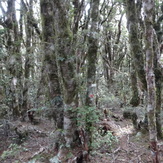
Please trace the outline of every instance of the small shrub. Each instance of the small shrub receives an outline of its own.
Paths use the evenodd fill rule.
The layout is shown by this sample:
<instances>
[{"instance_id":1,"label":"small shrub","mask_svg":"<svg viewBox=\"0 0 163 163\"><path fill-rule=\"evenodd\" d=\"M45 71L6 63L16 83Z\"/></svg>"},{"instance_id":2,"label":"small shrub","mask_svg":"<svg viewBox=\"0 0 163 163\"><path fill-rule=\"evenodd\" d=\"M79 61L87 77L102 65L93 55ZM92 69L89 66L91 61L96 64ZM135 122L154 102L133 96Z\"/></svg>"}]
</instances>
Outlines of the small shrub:
<instances>
[{"instance_id":1,"label":"small shrub","mask_svg":"<svg viewBox=\"0 0 163 163\"><path fill-rule=\"evenodd\" d=\"M20 146L16 144L10 144L10 147L9 145L8 150L4 151L1 156L1 159L4 160L10 157L14 157L23 150L28 150L24 148L23 148Z\"/></svg>"},{"instance_id":2,"label":"small shrub","mask_svg":"<svg viewBox=\"0 0 163 163\"><path fill-rule=\"evenodd\" d=\"M20 152L21 147L16 144L10 144L10 147L9 145L8 150L4 151L1 156L1 157L3 160L9 157L13 157L14 156L19 152Z\"/></svg>"},{"instance_id":3,"label":"small shrub","mask_svg":"<svg viewBox=\"0 0 163 163\"><path fill-rule=\"evenodd\" d=\"M92 146L94 150L101 149L99 148L111 149L113 144L117 142L118 141L116 137L114 135L113 136L111 132L108 132L105 136L101 136L98 132L95 132L93 135L93 141Z\"/></svg>"}]
</instances>

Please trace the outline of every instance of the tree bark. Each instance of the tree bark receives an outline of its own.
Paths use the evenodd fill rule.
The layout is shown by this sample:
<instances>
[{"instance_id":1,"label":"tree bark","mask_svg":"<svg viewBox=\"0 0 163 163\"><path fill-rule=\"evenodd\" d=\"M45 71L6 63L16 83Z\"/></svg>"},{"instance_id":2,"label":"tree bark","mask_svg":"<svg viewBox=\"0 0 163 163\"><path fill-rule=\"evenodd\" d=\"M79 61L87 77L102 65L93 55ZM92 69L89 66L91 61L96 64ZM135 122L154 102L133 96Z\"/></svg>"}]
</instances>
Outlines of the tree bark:
<instances>
[{"instance_id":1,"label":"tree bark","mask_svg":"<svg viewBox=\"0 0 163 163\"><path fill-rule=\"evenodd\" d=\"M94 0L92 1L91 12L91 30L90 28L91 33L88 39L88 45L89 43L88 52L88 60L87 77L87 91L86 102L86 106L95 106L94 100L92 100L93 98L89 95L95 95L93 91L93 84L97 83L96 82L96 64L97 60L98 44L98 40L97 35L99 31L98 25L99 19L98 20L99 10L98 12L99 4L99 0Z\"/></svg>"},{"instance_id":2,"label":"tree bark","mask_svg":"<svg viewBox=\"0 0 163 163\"><path fill-rule=\"evenodd\" d=\"M6 47L8 55L8 58L7 69L10 73L11 77L10 84L8 88L10 92L10 94L9 99L10 97L9 107L12 108L13 112L13 116L15 120L17 118L20 116L20 112L22 99L22 64L20 48L21 46L21 39L18 26L18 21L17 23L16 17L15 0L8 0L7 3L6 21L4 22L6 30Z\"/></svg>"},{"instance_id":3,"label":"tree bark","mask_svg":"<svg viewBox=\"0 0 163 163\"><path fill-rule=\"evenodd\" d=\"M22 120L25 121L26 114L28 109L30 108L29 105L29 93L28 95L29 88L29 84L30 70L32 66L31 64L32 62L32 55L31 57L32 51L32 37L33 29L30 24L30 20L32 16L33 18L33 8L32 10L33 4L33 0L30 0L29 3L29 8L27 8L27 7L23 0L22 0L21 4L21 8L24 9L25 14L24 15L25 26L26 38L26 53L25 57L24 74L24 78L23 95L23 100L21 112Z\"/></svg>"},{"instance_id":4,"label":"tree bark","mask_svg":"<svg viewBox=\"0 0 163 163\"><path fill-rule=\"evenodd\" d=\"M163 80L161 69L159 64L160 54L160 50L158 41L157 36L154 30L154 41L153 45L154 53L154 72L155 76L156 90L156 120L157 134L158 138L163 138L162 128L161 119L161 110L162 112L161 106L161 102L162 86L162 78Z\"/></svg>"},{"instance_id":5,"label":"tree bark","mask_svg":"<svg viewBox=\"0 0 163 163\"><path fill-rule=\"evenodd\" d=\"M43 45L44 57L42 75L48 88L47 90L48 98L49 102L50 100L50 106L52 110L52 118L55 120L56 128L61 129L63 129L63 101L61 97L61 90L59 80L57 63L56 59L55 48L55 18L54 13L55 15L54 3L47 0L42 0L41 3L42 24L43 30Z\"/></svg>"},{"instance_id":6,"label":"tree bark","mask_svg":"<svg viewBox=\"0 0 163 163\"><path fill-rule=\"evenodd\" d=\"M142 83L144 91L145 90L147 90L147 84L145 76L144 63L144 59L142 50L140 41L138 36L138 19L136 9L135 0L125 0L126 7L127 23L127 27L129 32L129 36L130 50L133 55L132 56L133 61L139 78Z\"/></svg>"},{"instance_id":7,"label":"tree bark","mask_svg":"<svg viewBox=\"0 0 163 163\"><path fill-rule=\"evenodd\" d=\"M95 102L96 96L96 91L95 93L96 85L96 67L98 48L98 39L97 35L99 31L98 25L99 21L99 0L93 0L90 7L91 7L91 16L90 14L91 22L91 26L90 31L91 33L88 39L88 45L89 43L88 52L88 60L87 77L87 88L86 101L85 103L86 107L95 107L96 105L96 100ZM89 118L92 115L87 115L86 118L86 129L87 143L89 143L89 150L91 149L92 141L92 127L93 125Z\"/></svg>"},{"instance_id":8,"label":"tree bark","mask_svg":"<svg viewBox=\"0 0 163 163\"><path fill-rule=\"evenodd\" d=\"M161 26L161 22L163 19L163 2L160 7L162 9L159 17L155 20L154 27L155 31L154 32L154 43L153 47L154 51L154 71L155 75L156 91L156 120L157 134L158 138L163 138L163 134L161 120L161 110L162 112L161 103L162 85L163 74L162 73L162 69L159 62L160 61L161 53L160 45L162 41L161 39L163 35L162 27ZM155 9L154 18L158 11L156 11L157 9L156 7Z\"/></svg>"},{"instance_id":9,"label":"tree bark","mask_svg":"<svg viewBox=\"0 0 163 163\"><path fill-rule=\"evenodd\" d=\"M150 146L152 155L151 155L153 163L159 163L159 156L157 144L157 139L156 120L155 114L156 100L155 81L154 69L154 65L153 61L154 55L153 45L154 40L153 17L154 1L152 0L143 0L144 11L145 17L144 16L145 26L145 32L146 58L146 71L147 89L147 98L148 96L147 102L147 106L148 124L149 132Z\"/></svg>"},{"instance_id":10,"label":"tree bark","mask_svg":"<svg viewBox=\"0 0 163 163\"><path fill-rule=\"evenodd\" d=\"M132 93L132 97L130 101L130 104L135 107L139 105L140 101L138 89L137 82L137 76L135 68L133 61L131 61L131 73L130 71L131 81Z\"/></svg>"},{"instance_id":11,"label":"tree bark","mask_svg":"<svg viewBox=\"0 0 163 163\"><path fill-rule=\"evenodd\" d=\"M75 74L75 66L74 62L75 56L75 52L72 45L73 45L73 33L70 28L69 24L69 20L66 15L67 15L67 11L68 7L65 3L62 3L62 1L54 1L55 9L56 20L57 20L55 25L56 27L56 48L57 62L59 70L62 87L63 91L64 105L64 135L66 142L66 146L71 147L72 147L78 143L77 127L76 106L76 102L77 84Z\"/></svg>"}]
</instances>

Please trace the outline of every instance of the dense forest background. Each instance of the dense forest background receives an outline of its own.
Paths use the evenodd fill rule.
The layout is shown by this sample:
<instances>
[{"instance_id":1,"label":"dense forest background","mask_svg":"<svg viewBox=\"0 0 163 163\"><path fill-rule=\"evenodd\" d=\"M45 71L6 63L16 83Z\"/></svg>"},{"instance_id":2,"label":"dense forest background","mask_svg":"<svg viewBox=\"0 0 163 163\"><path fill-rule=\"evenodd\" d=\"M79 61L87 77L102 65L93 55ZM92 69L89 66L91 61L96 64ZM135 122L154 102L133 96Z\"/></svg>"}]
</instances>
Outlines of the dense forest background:
<instances>
[{"instance_id":1,"label":"dense forest background","mask_svg":"<svg viewBox=\"0 0 163 163\"><path fill-rule=\"evenodd\" d=\"M163 122L162 104L163 58L162 54L163 48L163 4L161 0L68 0L0 0L0 114L0 136L7 145L0 146L1 162L13 162L13 159L21 163L21 159L14 158L14 151L20 154L20 146L28 142L35 134L44 134L42 142L52 135L46 148L41 148L34 153L27 162L37 156L43 153L47 154L45 160L45 154L42 162L47 162L46 159L56 163L63 162L91 162L92 155L101 145L111 149L118 141L118 137L113 130L117 127L109 123L113 120L121 123L126 122L126 119L131 122L134 132L146 134L148 142L149 149L152 153L148 162L159 163L163 156L159 149L163 136L163 130L162 126ZM40 124L44 125L50 133L44 133L41 129ZM120 152L118 147L113 153ZM123 143L128 141L123 139ZM114 161L117 163L115 156ZM105 144L102 140L106 140Z\"/></svg>"}]
</instances>

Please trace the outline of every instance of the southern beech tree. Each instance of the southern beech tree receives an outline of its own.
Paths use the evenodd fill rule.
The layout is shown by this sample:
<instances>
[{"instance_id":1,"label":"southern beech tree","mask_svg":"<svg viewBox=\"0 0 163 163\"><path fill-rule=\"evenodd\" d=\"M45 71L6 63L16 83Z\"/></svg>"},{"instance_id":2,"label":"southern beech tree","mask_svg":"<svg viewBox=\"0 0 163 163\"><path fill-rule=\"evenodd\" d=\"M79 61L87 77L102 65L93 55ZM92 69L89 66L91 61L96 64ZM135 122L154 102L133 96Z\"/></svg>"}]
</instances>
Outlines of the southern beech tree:
<instances>
[{"instance_id":1,"label":"southern beech tree","mask_svg":"<svg viewBox=\"0 0 163 163\"><path fill-rule=\"evenodd\" d=\"M34 33L34 30L31 25L30 21L33 16L33 0L30 0L28 5L22 0L21 1L21 18L20 20L25 22L26 26L25 24L24 30L26 34L25 37L25 48L26 52L25 55L24 72L24 80L22 96L23 98L22 105L22 109L20 110L23 122L24 121L25 121L26 114L29 108L29 84L31 71L33 64L32 66L32 61L34 58L33 56L32 58L32 53L34 53L32 46L33 46L33 42L32 38ZM20 24L20 25L22 29L21 34L23 37L23 24ZM23 23L22 21L21 23Z\"/></svg>"},{"instance_id":2,"label":"southern beech tree","mask_svg":"<svg viewBox=\"0 0 163 163\"><path fill-rule=\"evenodd\" d=\"M75 75L75 50L73 46L74 44L73 35L73 31L70 27L70 19L67 18L69 15L68 11L71 7L69 3L67 3L60 1L53 1L49 2L48 0L42 0L41 3L42 22L43 28L44 55L44 60L42 72L42 79L43 77L47 86L48 84L48 89L49 99L52 103L51 104L52 109L53 107L53 112L57 125L56 127L64 130L64 138L67 146L71 147L76 144L78 139L77 130L76 103L77 83ZM76 24L74 31L76 33L78 27ZM64 97L62 102L61 94Z\"/></svg>"},{"instance_id":3,"label":"southern beech tree","mask_svg":"<svg viewBox=\"0 0 163 163\"><path fill-rule=\"evenodd\" d=\"M153 50L154 48L154 71L155 75L156 93L156 119L157 135L159 138L163 138L161 119L161 111L162 111L161 107L161 103L162 87L162 82L163 78L162 71L163 70L160 63L161 51L161 46L163 34L163 28L161 27L161 23L163 19L163 2L160 6L156 4L156 1L155 4L155 11L153 13L153 19L154 23L153 26L155 30L154 31ZM159 10L159 6L161 9L161 11Z\"/></svg>"},{"instance_id":4,"label":"southern beech tree","mask_svg":"<svg viewBox=\"0 0 163 163\"><path fill-rule=\"evenodd\" d=\"M62 1L54 1L54 9L57 22L55 24L56 30L55 34L56 34L56 44L55 50L57 58L59 72L62 85L63 92L64 106L64 122L63 126L64 130L64 137L66 142L66 146L72 147L76 142L78 138L77 139L77 135L76 110L76 92L77 84L75 76L75 68L74 63L75 55L75 51L73 48L73 33L71 29L70 28L70 24L69 19L67 19L68 14L69 4L65 3Z\"/></svg>"},{"instance_id":5,"label":"southern beech tree","mask_svg":"<svg viewBox=\"0 0 163 163\"><path fill-rule=\"evenodd\" d=\"M124 29L123 19L124 15L124 11L123 6L122 4L115 1L113 1L109 2L109 5L105 3L105 1L104 0L101 6L100 4L100 22L99 26L100 30L100 36L103 40L100 40L100 45L99 47L103 63L103 70L104 76L107 86L108 91L110 92L114 92L118 95L122 95L125 104L126 102L125 94L117 89L115 89L119 86L116 86L118 82L115 78L116 77L118 73L116 72L121 71L123 71L128 59L127 52L127 46L126 48L127 42L126 32ZM122 90L124 89L123 82L120 83ZM115 18L117 14L119 18ZM126 58L126 61L123 59ZM115 23L110 23L113 22ZM128 65L127 68L128 70Z\"/></svg>"},{"instance_id":6,"label":"southern beech tree","mask_svg":"<svg viewBox=\"0 0 163 163\"><path fill-rule=\"evenodd\" d=\"M5 103L12 109L13 117L16 118L20 118L20 116L23 121L25 119L28 109L30 109L34 102L29 100L29 90L33 84L29 85L32 76L34 80L34 68L35 56L34 58L36 46L33 46L40 39L34 34L40 34L40 31L36 22L33 15L33 7L34 1L32 0L29 1L29 4L21 0L19 5L20 9L18 14L17 10L18 4L16 0L7 0L3 2L0 0L0 7L3 14L0 19L1 30L3 28L4 34L2 37L3 40L2 47L6 56L4 60L5 64L6 65L2 68L6 70L4 76L8 75L7 78L3 78L6 80L6 87L4 87L6 94L6 99ZM40 46L38 45L37 49Z\"/></svg>"},{"instance_id":7,"label":"southern beech tree","mask_svg":"<svg viewBox=\"0 0 163 163\"><path fill-rule=\"evenodd\" d=\"M10 79L10 80L8 83L7 89L9 100L8 99L7 104L13 111L13 116L14 118L18 118L20 115L21 106L22 96L22 64L20 48L21 48L21 43L22 39L20 34L18 20L17 22L16 15L15 0L7 0L6 5L7 3L7 10L3 8L2 2L0 2L1 4L1 11L2 9L4 15L3 20L1 18L1 24L5 30L4 42L6 50L7 55L6 60L6 68L9 73Z\"/></svg>"},{"instance_id":8,"label":"southern beech tree","mask_svg":"<svg viewBox=\"0 0 163 163\"><path fill-rule=\"evenodd\" d=\"M142 47L139 36L139 26L137 10L135 0L131 1L130 0L126 0L125 2L126 8L127 26L129 34L130 54L131 52L132 59L131 63L132 67L131 74L131 79L132 89L133 93L131 101L130 100L131 105L136 106L138 106L140 101L138 93L137 82L136 74L138 74L139 79L142 84L144 90L146 91L147 89L147 85L145 76L144 63L144 55ZM136 73L135 71L136 69Z\"/></svg>"},{"instance_id":9,"label":"southern beech tree","mask_svg":"<svg viewBox=\"0 0 163 163\"><path fill-rule=\"evenodd\" d=\"M40 86L43 87L44 83L48 88L45 90L47 93L47 99L48 99L50 103L50 107L52 110L52 112L50 112L52 118L54 119L56 126L57 129L60 129L59 131L63 129L63 101L61 95L61 87L58 74L58 70L56 57L55 50L55 43L56 35L55 30L56 32L55 25L55 10L53 1L49 2L48 0L42 0L40 4L41 6L42 26L42 39L44 56L43 63ZM55 143L56 148L60 143L59 138L60 138L62 133L58 132L58 137L56 138Z\"/></svg>"},{"instance_id":10,"label":"southern beech tree","mask_svg":"<svg viewBox=\"0 0 163 163\"><path fill-rule=\"evenodd\" d=\"M161 68L159 59L160 57L160 46L158 40L158 36L157 38L156 33L154 30L153 50L154 54L153 60L154 58L154 71L155 77L156 93L156 109L155 107L156 115L156 123L157 131L157 135L159 138L163 138L163 134L161 120L161 113L162 111L161 106L162 102L161 101L162 97L161 99L162 89L162 81L163 77L162 72L163 69Z\"/></svg>"},{"instance_id":11,"label":"southern beech tree","mask_svg":"<svg viewBox=\"0 0 163 163\"><path fill-rule=\"evenodd\" d=\"M154 65L154 47L153 49L154 43L154 33L153 22L154 2L153 0L144 0L143 3L144 9L145 33L145 46L146 56L146 71L147 89L147 106L148 124L149 132L150 146L152 154L151 156L152 156L153 163L157 163L161 162L159 160L157 144L157 139L156 120L155 114L156 102L156 93L155 84Z\"/></svg>"},{"instance_id":12,"label":"southern beech tree","mask_svg":"<svg viewBox=\"0 0 163 163\"><path fill-rule=\"evenodd\" d=\"M159 0L154 4L154 0L125 0L121 1L91 0L42 0L38 1L32 0L4 0L0 2L0 54L3 53L0 57L1 76L0 81L5 85L0 92L7 97L3 102L12 110L12 117L27 120L26 116L29 109L37 111L43 110L46 112L51 109L50 115L54 120L56 129L54 142L56 149L62 149L57 152L61 154L67 146L71 150L80 144L84 150L88 153L92 146L92 128L96 126L95 123L96 105L100 106L98 110L102 112L100 101L105 95L110 100L110 95L120 99L124 104L128 103L135 107L140 105L140 91L147 92L147 101L143 107L147 107L148 125L151 149L153 153L153 162L158 162L157 136L162 137L161 111L161 96L163 69L161 66L160 59L162 47L162 35L163 5ZM127 29L123 22L126 11ZM144 5L144 19L142 14L143 7ZM99 101L94 101L98 95ZM58 148L65 144L65 148ZM82 118L82 125L79 124Z\"/></svg>"},{"instance_id":13,"label":"southern beech tree","mask_svg":"<svg viewBox=\"0 0 163 163\"><path fill-rule=\"evenodd\" d=\"M87 86L86 101L85 103L86 107L94 107L96 106L95 101L95 97L96 97L95 93L96 83L96 67L97 61L98 45L98 41L99 23L99 0L92 0L90 6L90 13L91 11L90 17L91 23L90 32L90 36L88 36L88 54L87 58L88 62L87 71ZM89 119L90 118L86 117L86 125L87 141L90 145L91 147L92 132L92 128L93 124L92 123ZM90 116L92 115L88 115L86 116Z\"/></svg>"}]
</instances>

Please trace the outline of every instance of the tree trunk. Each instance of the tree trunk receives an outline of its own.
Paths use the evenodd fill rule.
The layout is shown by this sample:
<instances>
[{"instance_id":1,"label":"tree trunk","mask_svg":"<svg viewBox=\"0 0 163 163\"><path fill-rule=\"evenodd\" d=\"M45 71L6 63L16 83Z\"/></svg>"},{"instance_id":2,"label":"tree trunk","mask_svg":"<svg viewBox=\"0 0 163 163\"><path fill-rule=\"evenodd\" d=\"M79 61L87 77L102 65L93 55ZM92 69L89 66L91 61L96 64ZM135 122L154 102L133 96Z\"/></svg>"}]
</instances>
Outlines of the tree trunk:
<instances>
[{"instance_id":1,"label":"tree trunk","mask_svg":"<svg viewBox=\"0 0 163 163\"><path fill-rule=\"evenodd\" d=\"M94 100L91 100L94 98L90 96L93 95L95 95L93 91L93 86L96 82L96 66L97 58L98 44L98 40L96 35L97 35L99 31L98 27L98 23L99 19L98 20L99 10L98 12L99 4L99 0L94 0L92 1L91 12L91 20L92 18L91 26L91 30L90 28L91 34L88 39L88 46L89 44L88 51L88 61L87 78L87 91L86 102L86 106L95 106Z\"/></svg>"},{"instance_id":2,"label":"tree trunk","mask_svg":"<svg viewBox=\"0 0 163 163\"><path fill-rule=\"evenodd\" d=\"M11 77L9 88L8 88L10 92L11 93L9 98L11 98L9 104L9 105L13 110L13 117L16 118L20 116L21 103L22 99L22 75L22 65L20 49L21 45L21 39L19 34L18 23L16 19L16 13L15 4L15 0L8 0L7 3L6 22L5 21L6 29L6 45L7 51L9 56L7 66L6 66L10 73Z\"/></svg>"},{"instance_id":3,"label":"tree trunk","mask_svg":"<svg viewBox=\"0 0 163 163\"><path fill-rule=\"evenodd\" d=\"M132 93L132 97L130 101L130 104L135 107L139 105L140 101L138 89L137 82L137 76L135 68L133 61L131 61L131 66L132 68L130 73L131 77L131 81Z\"/></svg>"},{"instance_id":4,"label":"tree trunk","mask_svg":"<svg viewBox=\"0 0 163 163\"><path fill-rule=\"evenodd\" d=\"M127 27L129 32L129 36L130 50L132 54L132 59L133 59L136 70L137 73L139 78L142 83L144 91L145 90L147 90L147 85L145 76L144 63L144 59L142 50L140 41L138 36L138 21L136 8L135 1L133 0L124 0L126 3L126 7L127 23Z\"/></svg>"},{"instance_id":5,"label":"tree trunk","mask_svg":"<svg viewBox=\"0 0 163 163\"><path fill-rule=\"evenodd\" d=\"M26 40L26 53L25 57L24 74L24 78L23 95L23 100L21 112L22 120L25 121L25 117L28 109L29 109L29 97L28 93L29 89L29 84L30 70L32 66L31 64L32 60L32 55L31 57L32 51L32 36L33 30L31 26L30 21L31 17L33 17L33 8L32 10L33 4L33 0L30 0L29 5L29 9L27 6L24 2L23 0L22 0L21 7L22 5L22 10L23 8L25 13L24 15L24 19L26 26L25 24Z\"/></svg>"},{"instance_id":6,"label":"tree trunk","mask_svg":"<svg viewBox=\"0 0 163 163\"><path fill-rule=\"evenodd\" d=\"M159 157L157 143L157 139L156 120L155 114L156 100L155 81L154 69L154 65L153 61L154 55L153 47L154 37L153 21L153 17L154 1L152 0L143 0L145 19L144 18L145 23L145 36L146 54L146 71L147 89L147 98L148 96L147 103L147 107L148 123L149 133L150 145L152 156L151 154L153 163L159 163Z\"/></svg>"},{"instance_id":7,"label":"tree trunk","mask_svg":"<svg viewBox=\"0 0 163 163\"><path fill-rule=\"evenodd\" d=\"M159 65L160 53L159 42L158 44L157 36L154 30L154 41L153 45L154 53L154 72L155 76L156 90L156 120L157 134L158 138L163 138L162 128L161 119L161 110L162 112L161 105L161 101L162 85L162 73Z\"/></svg>"},{"instance_id":8,"label":"tree trunk","mask_svg":"<svg viewBox=\"0 0 163 163\"><path fill-rule=\"evenodd\" d=\"M162 41L163 32L162 29L161 23L163 19L163 2L160 6L161 10L160 16L157 12L159 12L160 11L155 11L154 15L154 19L155 18L157 13L159 16L156 21L155 19L154 29L155 29L154 36L154 46L153 44L154 52L154 71L155 75L156 91L156 120L157 134L158 138L163 138L163 134L161 120L161 111L162 113L161 103L162 85L162 81L163 77L162 73L162 69L159 62L161 55L161 50L160 45ZM156 8L155 10L157 10Z\"/></svg>"},{"instance_id":9,"label":"tree trunk","mask_svg":"<svg viewBox=\"0 0 163 163\"><path fill-rule=\"evenodd\" d=\"M73 45L73 34L71 30L69 25L69 21L66 15L67 15L67 8L70 6L66 6L67 4L60 1L54 1L55 8L56 24L55 23L56 29L56 51L57 59L59 70L61 82L63 90L64 106L64 134L66 142L66 146L71 147L72 147L78 143L77 131L77 127L76 106L76 101L77 85L75 75L75 66L74 62L75 56L75 52L72 45Z\"/></svg>"},{"instance_id":10,"label":"tree trunk","mask_svg":"<svg viewBox=\"0 0 163 163\"><path fill-rule=\"evenodd\" d=\"M54 3L47 0L42 0L41 3L42 26L43 30L43 43L44 59L43 64L42 77L44 78L44 82L47 86L48 89L45 91L47 91L48 99L50 102L50 110L49 114L52 114L51 116L55 122L56 128L59 129L63 130L63 101L61 96L61 92L58 74L58 70L56 58L55 49L55 16ZM56 132L57 136L55 141L54 139L55 145L57 149L61 144L61 134L62 134L58 129Z\"/></svg>"},{"instance_id":11,"label":"tree trunk","mask_svg":"<svg viewBox=\"0 0 163 163\"><path fill-rule=\"evenodd\" d=\"M88 52L88 61L87 78L87 88L86 101L85 105L88 107L95 107L96 105L96 100L95 102L96 96L96 91L95 93L96 85L96 64L97 60L98 44L98 40L97 35L99 31L98 25L99 21L99 0L93 0L90 7L91 7L91 17L90 15L91 21L91 27L90 31L91 33L88 39L88 45L89 43ZM87 141L89 144L89 148L91 148L92 138L92 126L93 126L92 122L88 119L86 119L86 127ZM89 117L92 115L87 115L89 119Z\"/></svg>"}]
</instances>

